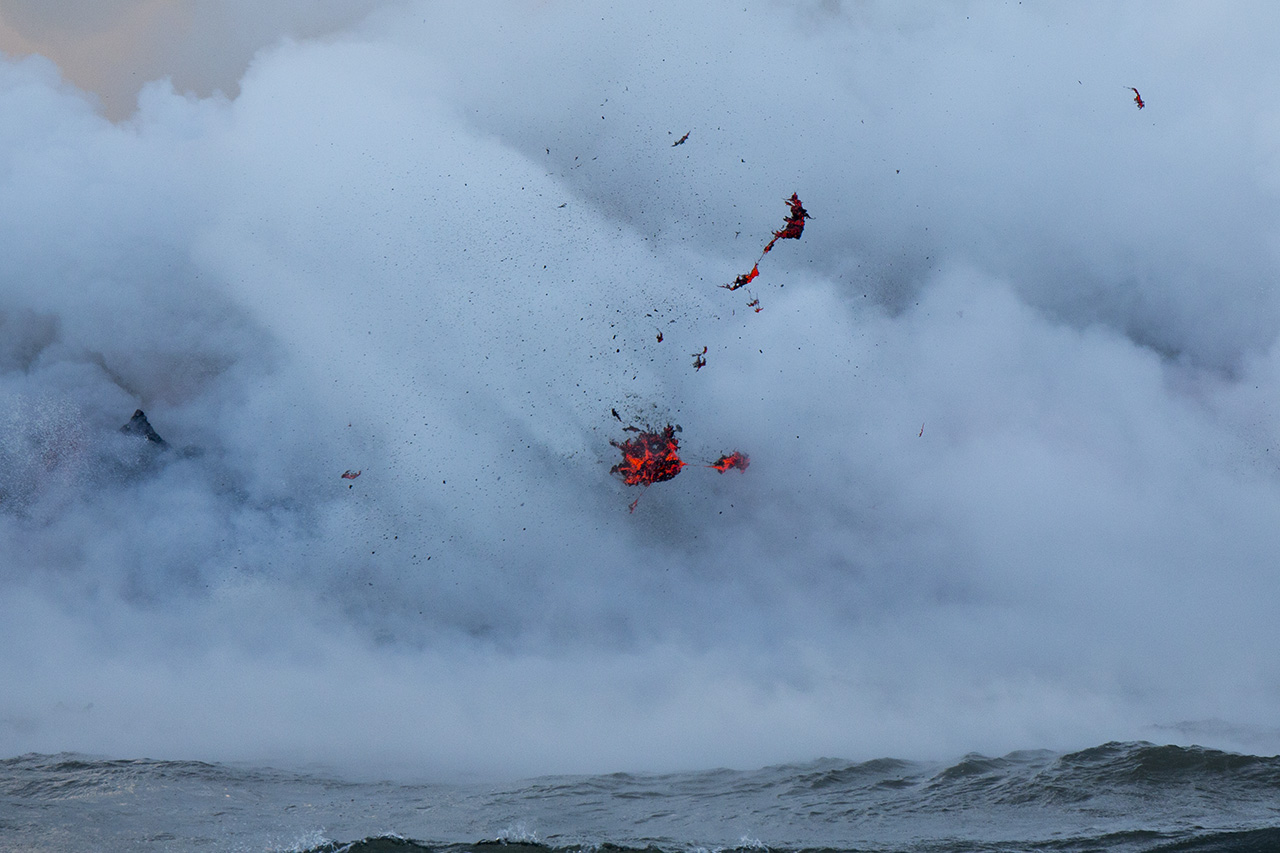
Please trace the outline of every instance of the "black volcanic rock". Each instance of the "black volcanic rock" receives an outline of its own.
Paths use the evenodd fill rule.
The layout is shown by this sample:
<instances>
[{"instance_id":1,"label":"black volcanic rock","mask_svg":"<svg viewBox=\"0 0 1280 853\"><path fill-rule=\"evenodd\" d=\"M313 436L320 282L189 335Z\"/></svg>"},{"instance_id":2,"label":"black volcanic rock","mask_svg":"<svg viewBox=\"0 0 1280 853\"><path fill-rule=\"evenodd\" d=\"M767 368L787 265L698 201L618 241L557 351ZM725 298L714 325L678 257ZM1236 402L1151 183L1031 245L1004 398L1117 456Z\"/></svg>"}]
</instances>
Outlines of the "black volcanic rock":
<instances>
[{"instance_id":1,"label":"black volcanic rock","mask_svg":"<svg viewBox=\"0 0 1280 853\"><path fill-rule=\"evenodd\" d=\"M144 438L148 441L156 444L162 448L168 448L168 444L152 427L142 409L137 409L127 424L120 428L121 433Z\"/></svg>"}]
</instances>

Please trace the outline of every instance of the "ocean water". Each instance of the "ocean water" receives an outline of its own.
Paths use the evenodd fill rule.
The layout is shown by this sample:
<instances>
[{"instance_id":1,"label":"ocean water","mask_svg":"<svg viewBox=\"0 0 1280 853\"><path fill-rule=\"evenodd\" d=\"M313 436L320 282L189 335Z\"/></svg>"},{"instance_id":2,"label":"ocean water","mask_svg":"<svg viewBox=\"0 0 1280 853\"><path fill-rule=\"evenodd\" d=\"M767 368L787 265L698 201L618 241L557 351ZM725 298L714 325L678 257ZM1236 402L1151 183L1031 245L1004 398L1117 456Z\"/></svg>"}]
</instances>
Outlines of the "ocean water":
<instances>
[{"instance_id":1,"label":"ocean water","mask_svg":"<svg viewBox=\"0 0 1280 853\"><path fill-rule=\"evenodd\" d=\"M719 769L688 773L549 776L502 783L420 783L346 780L333 775L191 762L104 759L75 754L27 755L0 761L0 851L351 851L438 851L490 853L513 847L523 851L864 851L868 853L1013 853L1017 851L1164 853L1263 853L1280 850L1280 756L1264 757L1193 747L1114 742L1077 752L1021 751L994 758L972 754L950 764L881 759L857 763L832 759L747 770Z\"/></svg>"}]
</instances>

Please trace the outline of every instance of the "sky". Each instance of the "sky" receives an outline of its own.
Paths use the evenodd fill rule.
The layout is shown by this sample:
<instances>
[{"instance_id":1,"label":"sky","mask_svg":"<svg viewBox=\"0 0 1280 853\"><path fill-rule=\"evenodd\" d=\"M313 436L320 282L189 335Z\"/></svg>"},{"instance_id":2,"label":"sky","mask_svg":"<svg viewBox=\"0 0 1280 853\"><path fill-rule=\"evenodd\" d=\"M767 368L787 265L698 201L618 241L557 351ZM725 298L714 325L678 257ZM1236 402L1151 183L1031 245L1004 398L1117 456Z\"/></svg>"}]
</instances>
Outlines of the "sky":
<instances>
[{"instance_id":1,"label":"sky","mask_svg":"<svg viewBox=\"0 0 1280 853\"><path fill-rule=\"evenodd\" d=\"M361 772L446 776L739 768L828 757L940 759L1141 739L1270 754L1280 750L1279 580L1280 99L1269 3L765 2L601 5L587 2L365 3L117 0L108 4L0 2L0 658L0 751L329 765ZM644 490L610 475L626 427L678 426L684 472ZM795 192L811 216L802 235L760 255ZM118 432L140 407L169 449ZM751 456L746 472L701 467L734 449ZM745 290L721 289L759 259L760 276Z\"/></svg>"}]
</instances>

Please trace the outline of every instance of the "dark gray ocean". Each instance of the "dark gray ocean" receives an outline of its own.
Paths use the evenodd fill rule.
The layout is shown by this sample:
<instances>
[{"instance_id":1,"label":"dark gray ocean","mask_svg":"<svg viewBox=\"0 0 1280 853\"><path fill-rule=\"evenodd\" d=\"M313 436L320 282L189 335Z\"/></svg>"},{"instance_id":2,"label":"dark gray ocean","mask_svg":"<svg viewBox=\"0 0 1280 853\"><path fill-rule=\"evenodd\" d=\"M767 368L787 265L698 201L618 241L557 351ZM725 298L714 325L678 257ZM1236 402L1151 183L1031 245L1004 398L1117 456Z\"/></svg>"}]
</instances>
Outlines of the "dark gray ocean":
<instances>
[{"instance_id":1,"label":"dark gray ocean","mask_svg":"<svg viewBox=\"0 0 1280 853\"><path fill-rule=\"evenodd\" d=\"M972 754L953 764L883 759L858 763L831 759L745 771L724 769L660 775L553 776L508 783L422 783L351 781L329 775L202 763L103 759L74 754L20 756L0 761L0 851L268 851L497 853L501 848L538 851L865 851L869 853L1014 853L1018 851L1161 853L1269 853L1280 850L1280 759L1140 742L1111 743L1069 754L1027 750L993 758Z\"/></svg>"}]
</instances>

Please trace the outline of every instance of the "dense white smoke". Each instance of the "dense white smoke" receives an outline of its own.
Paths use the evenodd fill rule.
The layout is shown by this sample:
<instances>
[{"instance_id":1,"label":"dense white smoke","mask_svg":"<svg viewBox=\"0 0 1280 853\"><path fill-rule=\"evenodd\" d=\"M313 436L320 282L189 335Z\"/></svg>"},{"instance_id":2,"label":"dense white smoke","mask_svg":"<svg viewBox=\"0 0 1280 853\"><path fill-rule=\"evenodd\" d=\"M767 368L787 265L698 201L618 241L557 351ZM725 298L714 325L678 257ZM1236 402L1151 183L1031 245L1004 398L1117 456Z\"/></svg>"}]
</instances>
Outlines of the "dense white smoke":
<instances>
[{"instance_id":1,"label":"dense white smoke","mask_svg":"<svg viewBox=\"0 0 1280 853\"><path fill-rule=\"evenodd\" d=\"M1015 3L662 5L603 11L594 3L364 4L362 15L299 2L270 21L228 14L188 59L189 30L131 29L162 62L121 119L109 115L139 54L112 54L100 34L152 8L121 0L110 18L68 29L24 2L0 5L13 44L97 45L110 98L88 95L37 54L0 61L0 670L0 752L77 750L115 755L337 763L410 772L536 772L752 765L827 755L931 757L1146 737L1260 751L1280 748L1277 684L1278 424L1277 95L1264 85L1280 67L1258 17L1196 4L1084 4L1049 12ZM642 495L609 475L623 430L625 423L678 424L687 470ZM812 215L802 239L776 245L747 296L717 287L750 269L796 191ZM169 448L118 431L140 407ZM752 456L748 472L693 468L735 448ZM220 39L248 65L206 65Z\"/></svg>"}]
</instances>

